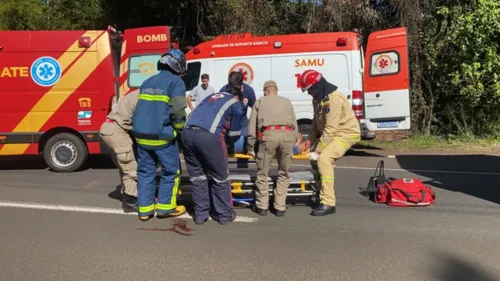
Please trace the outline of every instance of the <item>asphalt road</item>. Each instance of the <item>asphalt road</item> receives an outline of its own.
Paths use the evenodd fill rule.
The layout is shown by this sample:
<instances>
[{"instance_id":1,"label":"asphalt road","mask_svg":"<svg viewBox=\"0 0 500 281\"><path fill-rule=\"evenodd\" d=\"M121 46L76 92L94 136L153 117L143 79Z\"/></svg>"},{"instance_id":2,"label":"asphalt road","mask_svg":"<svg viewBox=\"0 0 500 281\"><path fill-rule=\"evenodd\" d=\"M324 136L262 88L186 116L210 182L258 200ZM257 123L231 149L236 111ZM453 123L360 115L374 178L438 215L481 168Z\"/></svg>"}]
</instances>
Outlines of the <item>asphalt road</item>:
<instances>
[{"instance_id":1,"label":"asphalt road","mask_svg":"<svg viewBox=\"0 0 500 281\"><path fill-rule=\"evenodd\" d=\"M159 220L155 219L145 223L139 221L136 216L119 214L120 202L116 199L116 187L119 183L117 171L102 159L95 160L92 169L72 174L59 174L48 171L39 160L17 160L0 158L0 280L202 280L206 281L235 280L404 280L481 281L500 280L500 157L479 155L398 155L394 158L382 158L378 151L364 151L344 158L336 164L337 215L317 218L309 216L310 208L306 206L291 207L283 219L272 216L259 217L247 209L236 209L239 221L223 227L212 221L197 227L190 218ZM437 202L434 206L416 209L404 208L392 208L370 202L359 193L359 188L365 186L379 159L385 159L386 175L397 177L416 176L432 185L437 193ZM294 170L308 169L308 162L297 162ZM254 164L247 168L239 171L253 171Z\"/></svg>"}]
</instances>

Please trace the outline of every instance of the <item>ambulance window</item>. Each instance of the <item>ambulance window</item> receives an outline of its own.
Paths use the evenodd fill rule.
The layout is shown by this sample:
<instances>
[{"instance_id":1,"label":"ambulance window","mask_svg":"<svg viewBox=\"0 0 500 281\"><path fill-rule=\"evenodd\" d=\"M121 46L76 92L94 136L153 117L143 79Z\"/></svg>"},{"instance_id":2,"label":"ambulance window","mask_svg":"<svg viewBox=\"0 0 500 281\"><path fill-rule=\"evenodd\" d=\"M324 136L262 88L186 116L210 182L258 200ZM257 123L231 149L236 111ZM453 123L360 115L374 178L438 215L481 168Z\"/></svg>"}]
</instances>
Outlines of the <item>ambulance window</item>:
<instances>
[{"instance_id":1,"label":"ambulance window","mask_svg":"<svg viewBox=\"0 0 500 281\"><path fill-rule=\"evenodd\" d=\"M139 88L146 79L153 75L157 73L157 63L161 56L161 54L148 54L144 55L132 56L129 61L128 79L128 83L130 88Z\"/></svg>"},{"instance_id":2,"label":"ambulance window","mask_svg":"<svg viewBox=\"0 0 500 281\"><path fill-rule=\"evenodd\" d=\"M198 85L199 80L200 78L201 66L201 62L190 62L192 63L188 63L187 70L187 74L182 77L184 81L186 89L186 91L190 91L191 90Z\"/></svg>"},{"instance_id":3,"label":"ambulance window","mask_svg":"<svg viewBox=\"0 0 500 281\"><path fill-rule=\"evenodd\" d=\"M376 53L372 54L370 58L370 76L380 76L391 75L399 73L400 69L399 58L399 53L395 51L386 51L388 52Z\"/></svg>"}]
</instances>

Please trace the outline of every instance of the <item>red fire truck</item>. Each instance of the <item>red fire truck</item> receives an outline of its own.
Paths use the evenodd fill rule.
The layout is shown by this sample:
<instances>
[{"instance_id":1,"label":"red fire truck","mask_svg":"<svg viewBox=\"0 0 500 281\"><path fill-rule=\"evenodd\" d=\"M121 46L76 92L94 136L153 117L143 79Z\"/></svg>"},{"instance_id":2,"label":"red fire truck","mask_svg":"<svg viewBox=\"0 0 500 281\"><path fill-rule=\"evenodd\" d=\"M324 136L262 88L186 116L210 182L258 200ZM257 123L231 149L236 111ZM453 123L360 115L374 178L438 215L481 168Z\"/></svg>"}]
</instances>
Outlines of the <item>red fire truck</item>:
<instances>
[{"instance_id":1,"label":"red fire truck","mask_svg":"<svg viewBox=\"0 0 500 281\"><path fill-rule=\"evenodd\" d=\"M98 154L103 152L98 135L99 129L115 100L140 86L143 81L156 72L156 63L161 55L169 48L178 48L177 44L171 42L169 26L160 26L126 30L122 33L110 27L106 30L55 31L0 31L0 111L0 155L43 155L50 169L61 172L72 172L82 167L89 154Z\"/></svg>"}]
</instances>

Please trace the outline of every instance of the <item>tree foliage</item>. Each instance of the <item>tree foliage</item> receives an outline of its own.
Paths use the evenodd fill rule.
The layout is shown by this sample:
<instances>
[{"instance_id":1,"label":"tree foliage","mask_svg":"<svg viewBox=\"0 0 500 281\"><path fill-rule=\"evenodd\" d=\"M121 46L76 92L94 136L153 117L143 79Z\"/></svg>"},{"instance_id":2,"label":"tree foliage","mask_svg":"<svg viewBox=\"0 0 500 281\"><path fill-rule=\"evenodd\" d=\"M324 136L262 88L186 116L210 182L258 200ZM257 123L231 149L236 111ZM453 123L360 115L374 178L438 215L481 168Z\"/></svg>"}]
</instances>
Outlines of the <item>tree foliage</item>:
<instances>
[{"instance_id":1,"label":"tree foliage","mask_svg":"<svg viewBox=\"0 0 500 281\"><path fill-rule=\"evenodd\" d=\"M421 133L478 136L500 136L500 0L324 0L320 1L300 0L161 0L137 1L109 0L25 0L21 1L0 0L0 29L10 30L65 29L102 29L111 24L119 29L159 25L169 25L173 27L173 36L186 45L193 45L224 33L249 32L260 35L319 32L326 31L348 31L358 28L366 39L370 32L381 29L402 26L408 27L411 74L412 118L414 130Z\"/></svg>"},{"instance_id":2,"label":"tree foliage","mask_svg":"<svg viewBox=\"0 0 500 281\"><path fill-rule=\"evenodd\" d=\"M85 1L73 0L11 0L0 0L0 29L7 30L46 30L69 29L88 29L101 28L105 15L100 0L89 0Z\"/></svg>"}]
</instances>

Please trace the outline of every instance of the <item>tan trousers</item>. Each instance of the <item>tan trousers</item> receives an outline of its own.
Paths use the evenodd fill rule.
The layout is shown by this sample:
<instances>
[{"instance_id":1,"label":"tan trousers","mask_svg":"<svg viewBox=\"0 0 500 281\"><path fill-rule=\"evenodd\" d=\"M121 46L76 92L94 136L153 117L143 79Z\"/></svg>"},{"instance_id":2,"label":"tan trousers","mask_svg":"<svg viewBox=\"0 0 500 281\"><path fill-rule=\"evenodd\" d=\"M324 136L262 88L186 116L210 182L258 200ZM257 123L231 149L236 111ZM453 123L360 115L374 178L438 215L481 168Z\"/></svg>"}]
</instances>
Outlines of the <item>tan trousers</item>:
<instances>
[{"instance_id":1,"label":"tan trousers","mask_svg":"<svg viewBox=\"0 0 500 281\"><path fill-rule=\"evenodd\" d=\"M284 131L265 131L262 139L260 142L258 151L256 157L257 170L256 189L256 204L259 209L268 209L269 201L269 194L268 173L274 158L277 157L278 165L278 172L277 185L274 191L274 206L275 210L286 211L286 204L287 192L289 185L289 171L292 166L293 146L295 142L295 136L292 132Z\"/></svg>"},{"instance_id":2,"label":"tan trousers","mask_svg":"<svg viewBox=\"0 0 500 281\"><path fill-rule=\"evenodd\" d=\"M122 182L122 192L132 196L137 197L137 162L135 153L133 147L133 141L128 133L115 123L110 123L106 122L101 126L100 133L100 137L107 146L112 149L115 153L112 158L116 157L113 161L118 166Z\"/></svg>"},{"instance_id":3,"label":"tan trousers","mask_svg":"<svg viewBox=\"0 0 500 281\"><path fill-rule=\"evenodd\" d=\"M320 154L318 161L318 167L321 179L320 199L320 203L329 206L336 206L336 201L334 185L334 165L335 161L341 158L353 145L359 141L359 135L357 136L348 137L342 138L337 138L332 141Z\"/></svg>"}]
</instances>

